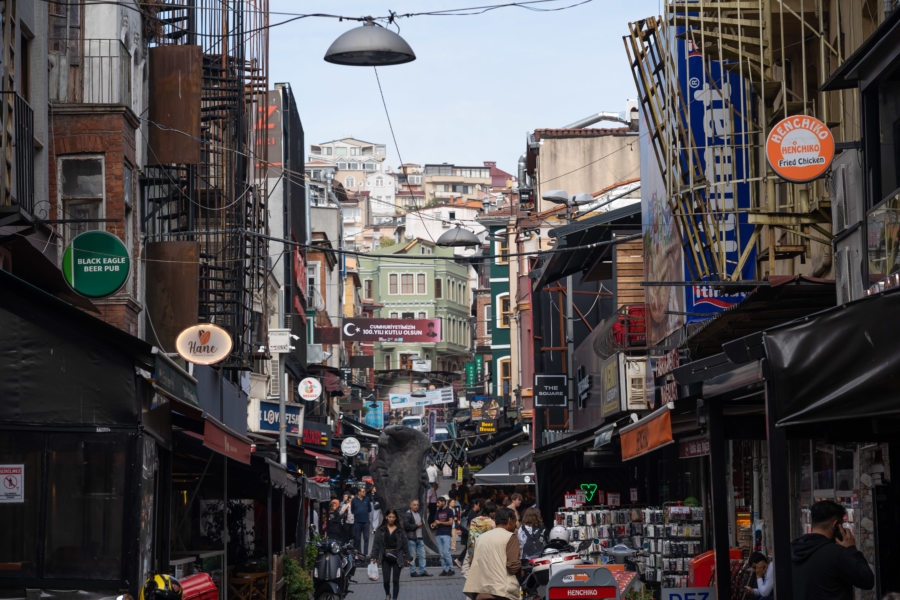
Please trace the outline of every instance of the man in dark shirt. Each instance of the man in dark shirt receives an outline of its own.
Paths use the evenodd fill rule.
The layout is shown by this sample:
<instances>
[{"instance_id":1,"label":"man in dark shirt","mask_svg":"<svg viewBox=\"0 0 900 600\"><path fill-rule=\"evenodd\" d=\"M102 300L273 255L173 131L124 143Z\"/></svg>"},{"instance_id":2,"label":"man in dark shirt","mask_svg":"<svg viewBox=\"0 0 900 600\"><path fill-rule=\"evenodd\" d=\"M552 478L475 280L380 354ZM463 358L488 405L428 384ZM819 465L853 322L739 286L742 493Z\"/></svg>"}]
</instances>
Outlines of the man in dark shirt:
<instances>
[{"instance_id":1,"label":"man in dark shirt","mask_svg":"<svg viewBox=\"0 0 900 600\"><path fill-rule=\"evenodd\" d=\"M839 504L828 500L815 503L811 508L812 532L794 540L791 545L792 563L792 600L853 600L853 586L867 590L874 588L874 575L864 556L855 546L855 539L851 531L843 527L846 510Z\"/></svg>"},{"instance_id":2,"label":"man in dark shirt","mask_svg":"<svg viewBox=\"0 0 900 600\"><path fill-rule=\"evenodd\" d=\"M352 499L350 510L353 516L353 540L355 548L364 555L368 553L370 526L370 515L372 508L370 497L366 496L365 489L361 488L357 491L357 495Z\"/></svg>"},{"instance_id":3,"label":"man in dark shirt","mask_svg":"<svg viewBox=\"0 0 900 600\"><path fill-rule=\"evenodd\" d=\"M454 515L452 510L448 508L448 496L441 496L437 498L435 514L431 527L434 531L440 555L442 570L441 575L446 576L454 574L453 565L451 554L451 539Z\"/></svg>"}]
</instances>

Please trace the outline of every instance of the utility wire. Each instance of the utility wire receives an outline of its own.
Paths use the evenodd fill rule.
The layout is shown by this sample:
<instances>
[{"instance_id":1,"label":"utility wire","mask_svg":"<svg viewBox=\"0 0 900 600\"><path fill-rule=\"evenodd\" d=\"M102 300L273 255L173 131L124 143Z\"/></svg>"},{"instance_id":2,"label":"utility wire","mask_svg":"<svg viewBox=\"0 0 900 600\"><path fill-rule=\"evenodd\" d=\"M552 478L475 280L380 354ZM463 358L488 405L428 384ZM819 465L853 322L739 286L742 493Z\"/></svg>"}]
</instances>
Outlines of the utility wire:
<instances>
[{"instance_id":1,"label":"utility wire","mask_svg":"<svg viewBox=\"0 0 900 600\"><path fill-rule=\"evenodd\" d=\"M373 67L373 69L378 87L379 92L389 127L389 128L398 156L401 165L405 164L402 158L388 109L380 80L377 67ZM422 223L425 230L432 242L436 243L430 231L423 221ZM407 191L412 195L412 191L407 177L406 186L407 184ZM421 214L417 215L421 218Z\"/></svg>"},{"instance_id":2,"label":"utility wire","mask_svg":"<svg viewBox=\"0 0 900 600\"><path fill-rule=\"evenodd\" d=\"M427 11L399 13L390 10L388 15L373 17L362 17L325 13L303 13L284 11L259 10L251 7L244 8L242 12L269 15L286 16L291 18L264 27L271 28L304 18L316 17L337 19L339 21L355 21L364 22L370 19L391 24L397 19L424 16L468 16L484 14L491 11L504 8L520 8L536 12L558 12L581 6L594 0L581 0L565 6L542 8L538 5L563 1L561 0L522 0L524 1ZM64 6L114 5L139 12L147 10L182 10L222 12L221 8L209 6L196 6L180 3L144 0L42 0L49 4Z\"/></svg>"}]
</instances>

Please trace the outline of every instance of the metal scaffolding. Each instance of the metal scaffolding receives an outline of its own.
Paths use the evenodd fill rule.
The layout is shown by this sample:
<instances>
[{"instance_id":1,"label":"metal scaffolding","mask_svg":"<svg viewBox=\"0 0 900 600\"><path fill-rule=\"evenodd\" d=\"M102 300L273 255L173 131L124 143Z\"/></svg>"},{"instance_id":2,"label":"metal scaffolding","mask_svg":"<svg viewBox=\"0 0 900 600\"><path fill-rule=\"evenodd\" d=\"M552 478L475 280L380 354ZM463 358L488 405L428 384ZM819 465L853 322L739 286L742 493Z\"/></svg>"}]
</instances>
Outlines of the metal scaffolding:
<instances>
[{"instance_id":1,"label":"metal scaffolding","mask_svg":"<svg viewBox=\"0 0 900 600\"><path fill-rule=\"evenodd\" d=\"M832 99L818 88L843 59L845 47L853 48L853 40L844 40L846 28L866 29L868 20L877 24L878 12L865 1L813 0L666 0L664 17L632 22L624 40L653 149L666 184L668 204L679 225L688 272L694 280L739 281L779 274L806 274L831 268L830 196L824 179L794 184L778 178L767 165L764 150L766 135L776 122L795 114L813 115L830 126L838 142L855 137L855 124L845 124L856 109L844 110L845 94Z\"/></svg>"}]
</instances>

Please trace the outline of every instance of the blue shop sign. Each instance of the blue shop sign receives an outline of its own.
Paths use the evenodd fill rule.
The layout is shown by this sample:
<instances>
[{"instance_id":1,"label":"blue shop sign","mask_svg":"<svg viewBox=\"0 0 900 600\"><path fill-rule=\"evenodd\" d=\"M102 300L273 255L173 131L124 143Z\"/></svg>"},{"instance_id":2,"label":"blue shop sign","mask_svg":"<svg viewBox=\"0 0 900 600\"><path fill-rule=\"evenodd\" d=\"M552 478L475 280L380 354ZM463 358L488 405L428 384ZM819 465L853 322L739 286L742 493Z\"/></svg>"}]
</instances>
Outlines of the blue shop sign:
<instances>
[{"instance_id":1,"label":"blue shop sign","mask_svg":"<svg viewBox=\"0 0 900 600\"><path fill-rule=\"evenodd\" d=\"M265 432L279 432L279 420L280 412L278 403L260 400L259 405L259 430ZM286 420L286 433L294 435L300 435L301 415L301 407L298 405L286 404L285 408Z\"/></svg>"}]
</instances>

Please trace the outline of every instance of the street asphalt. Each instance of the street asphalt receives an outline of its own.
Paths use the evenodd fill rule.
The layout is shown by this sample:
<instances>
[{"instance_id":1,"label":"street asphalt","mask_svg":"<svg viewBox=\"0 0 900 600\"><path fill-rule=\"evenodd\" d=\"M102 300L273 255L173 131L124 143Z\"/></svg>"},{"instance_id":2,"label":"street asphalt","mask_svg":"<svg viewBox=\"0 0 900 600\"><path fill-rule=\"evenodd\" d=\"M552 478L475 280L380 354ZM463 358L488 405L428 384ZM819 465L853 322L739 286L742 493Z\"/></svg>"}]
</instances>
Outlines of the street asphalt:
<instances>
[{"instance_id":1,"label":"street asphalt","mask_svg":"<svg viewBox=\"0 0 900 600\"><path fill-rule=\"evenodd\" d=\"M398 600L465 600L462 591L465 581L458 568L454 567L455 575L451 576L440 576L441 569L438 565L438 555L426 548L428 566L427 570L434 576L410 578L408 567L402 570L400 581L400 591ZM381 572L379 569L379 578L376 582L368 579L366 571L366 565L360 565L357 570L350 588L353 593L346 600L384 600L385 596ZM455 479L446 479L439 477L439 494L446 494ZM455 556L459 551L459 547L451 553Z\"/></svg>"},{"instance_id":2,"label":"street asphalt","mask_svg":"<svg viewBox=\"0 0 900 600\"><path fill-rule=\"evenodd\" d=\"M434 576L410 578L408 569L403 569L401 574L398 600L465 600L462 591L465 580L460 574L458 568L453 576L440 576L440 567L429 567L428 571ZM350 588L353 593L346 600L384 600L385 596L382 579L380 572L378 581L370 581L367 576L365 566L358 568L354 577L355 583L352 583Z\"/></svg>"}]
</instances>

